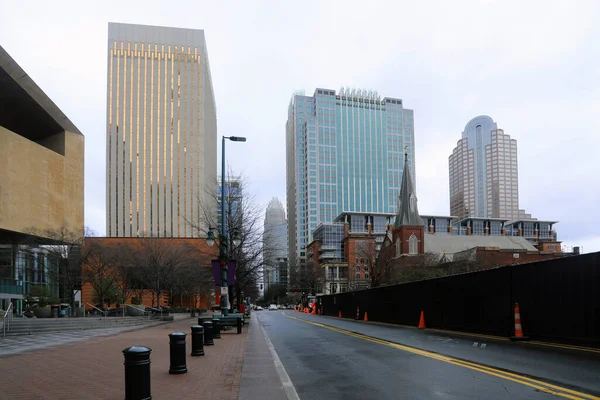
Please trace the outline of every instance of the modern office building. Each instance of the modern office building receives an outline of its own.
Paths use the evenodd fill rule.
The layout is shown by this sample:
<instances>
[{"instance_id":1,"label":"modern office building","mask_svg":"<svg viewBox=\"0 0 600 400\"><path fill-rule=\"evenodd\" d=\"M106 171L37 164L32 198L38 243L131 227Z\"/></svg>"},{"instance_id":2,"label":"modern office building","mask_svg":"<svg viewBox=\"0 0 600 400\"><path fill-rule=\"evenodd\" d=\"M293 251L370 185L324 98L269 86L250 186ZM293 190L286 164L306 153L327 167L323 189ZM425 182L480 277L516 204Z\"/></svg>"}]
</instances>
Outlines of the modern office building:
<instances>
[{"instance_id":1,"label":"modern office building","mask_svg":"<svg viewBox=\"0 0 600 400\"><path fill-rule=\"evenodd\" d=\"M57 254L56 245L66 243L58 237L63 233L81 238L84 231L84 136L80 131L4 49L0 46L0 309L7 310L11 303L13 313L22 313L24 299L33 287L44 287L64 301L70 299L70 295L64 291L77 291L80 283L76 276L79 269L70 270L74 279L67 288L64 278L64 260ZM65 255L71 259L78 250ZM70 244L70 249L77 247Z\"/></svg>"},{"instance_id":2,"label":"modern office building","mask_svg":"<svg viewBox=\"0 0 600 400\"><path fill-rule=\"evenodd\" d=\"M404 108L402 100L395 98L382 98L374 91L340 89L339 93L330 89L317 88L312 97L300 93L294 94L288 108L288 118L286 126L286 164L288 231L288 257L291 269L306 260L306 246L313 240L312 233L319 223L331 221L342 212L373 213L387 213L396 211L396 196L399 191L403 167L403 153L407 151L412 170L414 172L414 132L413 111Z\"/></svg>"},{"instance_id":3,"label":"modern office building","mask_svg":"<svg viewBox=\"0 0 600 400\"><path fill-rule=\"evenodd\" d=\"M201 221L202 210L217 206L206 188L216 182L217 145L216 140L216 107L204 32L200 30L109 23L108 32L107 105L107 223L106 232L108 237L196 237L208 228L189 221Z\"/></svg>"},{"instance_id":4,"label":"modern office building","mask_svg":"<svg viewBox=\"0 0 600 400\"><path fill-rule=\"evenodd\" d=\"M283 205L278 198L273 198L268 204L265 215L263 239L263 252L265 259L265 265L263 269L264 290L267 291L271 285L276 284L288 289L288 269L287 256L288 258L287 222Z\"/></svg>"},{"instance_id":5,"label":"modern office building","mask_svg":"<svg viewBox=\"0 0 600 400\"><path fill-rule=\"evenodd\" d=\"M472 119L466 126L461 138L449 158L450 202L450 213L460 219L472 217L483 218L499 218L511 220L531 219L531 215L519 208L517 141L503 132L489 116L479 116Z\"/></svg>"}]
</instances>

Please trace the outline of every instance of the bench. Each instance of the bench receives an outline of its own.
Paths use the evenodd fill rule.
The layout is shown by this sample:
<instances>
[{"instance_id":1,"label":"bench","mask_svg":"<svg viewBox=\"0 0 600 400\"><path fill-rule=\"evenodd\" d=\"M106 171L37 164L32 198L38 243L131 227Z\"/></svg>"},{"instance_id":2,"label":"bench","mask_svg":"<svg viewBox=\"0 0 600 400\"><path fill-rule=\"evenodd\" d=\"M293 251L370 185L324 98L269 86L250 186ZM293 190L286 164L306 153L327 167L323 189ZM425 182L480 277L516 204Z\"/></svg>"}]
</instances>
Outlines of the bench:
<instances>
[{"instance_id":1,"label":"bench","mask_svg":"<svg viewBox=\"0 0 600 400\"><path fill-rule=\"evenodd\" d=\"M205 321L211 321L214 319L218 319L220 322L220 326L223 327L229 326L232 327L237 327L237 332L239 335L244 324L244 320L242 314L237 315L233 314L230 314L226 317L219 315L215 315L212 317L198 317L198 324L202 326Z\"/></svg>"}]
</instances>

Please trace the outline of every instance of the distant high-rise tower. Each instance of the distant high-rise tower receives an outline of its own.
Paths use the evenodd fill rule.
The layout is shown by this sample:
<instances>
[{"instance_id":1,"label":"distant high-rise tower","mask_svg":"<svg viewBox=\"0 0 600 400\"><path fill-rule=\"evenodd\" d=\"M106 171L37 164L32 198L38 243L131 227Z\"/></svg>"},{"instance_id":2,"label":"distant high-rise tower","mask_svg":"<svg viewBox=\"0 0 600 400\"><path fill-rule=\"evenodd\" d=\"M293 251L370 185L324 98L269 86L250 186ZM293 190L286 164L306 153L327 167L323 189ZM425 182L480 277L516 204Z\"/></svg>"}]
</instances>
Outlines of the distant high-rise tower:
<instances>
[{"instance_id":1,"label":"distant high-rise tower","mask_svg":"<svg viewBox=\"0 0 600 400\"><path fill-rule=\"evenodd\" d=\"M474 118L467 124L457 145L449 157L450 197L450 210L452 215L461 219L470 217L493 218L503 218L511 220L530 219L531 215L519 209L518 182L517 141L497 128L497 124L488 116L479 116Z\"/></svg>"},{"instance_id":2,"label":"distant high-rise tower","mask_svg":"<svg viewBox=\"0 0 600 400\"><path fill-rule=\"evenodd\" d=\"M268 204L265 215L263 243L263 252L265 259L265 266L263 271L264 285L264 290L267 291L271 284L277 284L287 289L288 279L287 259L288 255L287 240L287 224L284 207L278 198L273 198Z\"/></svg>"},{"instance_id":3,"label":"distant high-rise tower","mask_svg":"<svg viewBox=\"0 0 600 400\"><path fill-rule=\"evenodd\" d=\"M107 220L106 235L112 237L198 237L199 229L206 230L202 222L202 209L213 209L217 204L208 194L207 187L216 183L216 109L204 32L200 30L109 23L108 34L107 112Z\"/></svg>"},{"instance_id":4,"label":"distant high-rise tower","mask_svg":"<svg viewBox=\"0 0 600 400\"><path fill-rule=\"evenodd\" d=\"M224 197L225 201L225 216L226 220L225 225L225 235L230 236L229 228L241 227L244 216L243 191L243 184L239 177L226 177ZM217 218L215 222L209 216L210 225L217 228L220 233L222 220L221 215L221 198L222 189L220 177L219 178L217 196Z\"/></svg>"},{"instance_id":5,"label":"distant high-rise tower","mask_svg":"<svg viewBox=\"0 0 600 400\"><path fill-rule=\"evenodd\" d=\"M312 97L294 93L289 106L286 128L286 164L289 262L292 268L299 262L305 261L305 247L312 241L311 233L320 222L333 221L341 212L392 213L396 212L396 197L399 191L404 162L404 152L408 152L408 159L414 179L414 132L413 111L404 108L402 100L395 98L381 98L376 92L361 90L341 90L338 94L333 90L317 88Z\"/></svg>"}]
</instances>

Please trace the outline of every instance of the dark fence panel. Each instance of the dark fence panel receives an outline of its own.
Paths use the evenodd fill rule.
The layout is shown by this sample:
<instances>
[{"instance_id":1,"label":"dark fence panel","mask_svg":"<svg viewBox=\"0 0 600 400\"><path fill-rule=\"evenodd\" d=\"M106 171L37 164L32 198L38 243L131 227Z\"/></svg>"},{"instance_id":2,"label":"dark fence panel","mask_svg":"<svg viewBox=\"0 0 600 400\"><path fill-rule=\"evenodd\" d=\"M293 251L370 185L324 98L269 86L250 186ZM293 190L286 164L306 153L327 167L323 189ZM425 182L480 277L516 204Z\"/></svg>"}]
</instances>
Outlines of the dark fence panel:
<instances>
[{"instance_id":1,"label":"dark fence panel","mask_svg":"<svg viewBox=\"0 0 600 400\"><path fill-rule=\"evenodd\" d=\"M600 253L592 253L579 256L526 264L513 267L512 276L513 299L520 304L522 322L525 333L533 337L565 340L574 339L600 343Z\"/></svg>"},{"instance_id":2,"label":"dark fence panel","mask_svg":"<svg viewBox=\"0 0 600 400\"><path fill-rule=\"evenodd\" d=\"M520 304L521 318L525 334L534 338L585 341L591 343L600 343L600 252L578 256L518 265L471 273L359 291L320 296L324 315L337 316L341 310L343 318L355 318L359 306L359 319L363 319L365 310L370 321L394 323L414 326L418 325L420 313L424 310L427 327L508 336L514 334L514 323L513 306L515 301Z\"/></svg>"}]
</instances>

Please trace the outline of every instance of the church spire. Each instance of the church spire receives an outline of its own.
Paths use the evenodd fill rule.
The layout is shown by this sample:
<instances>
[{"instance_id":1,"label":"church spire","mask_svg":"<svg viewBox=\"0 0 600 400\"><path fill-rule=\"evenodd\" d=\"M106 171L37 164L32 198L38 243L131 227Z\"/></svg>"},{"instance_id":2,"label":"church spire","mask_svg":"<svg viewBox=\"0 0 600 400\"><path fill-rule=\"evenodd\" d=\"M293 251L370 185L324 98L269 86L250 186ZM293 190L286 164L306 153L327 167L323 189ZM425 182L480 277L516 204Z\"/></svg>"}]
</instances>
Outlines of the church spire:
<instances>
[{"instance_id":1,"label":"church spire","mask_svg":"<svg viewBox=\"0 0 600 400\"><path fill-rule=\"evenodd\" d=\"M408 155L405 151L405 156L401 187L398 199L398 210L394 225L394 229L404 226L423 226L424 223L418 212L417 203L417 198L414 187L409 168Z\"/></svg>"}]
</instances>

